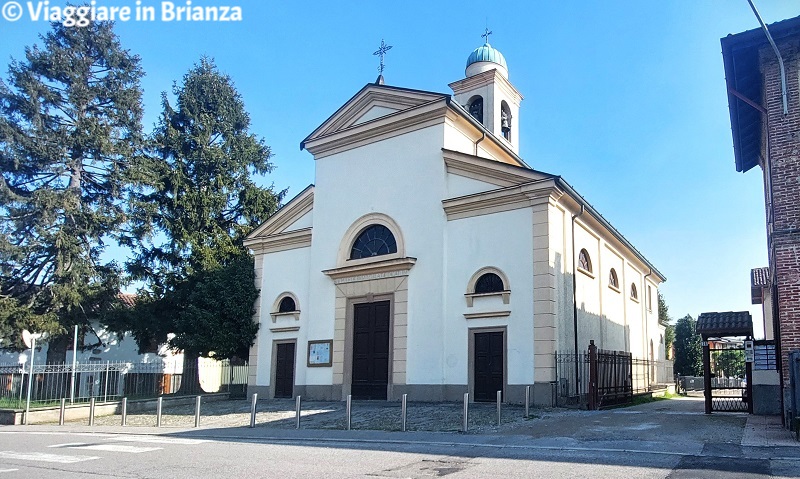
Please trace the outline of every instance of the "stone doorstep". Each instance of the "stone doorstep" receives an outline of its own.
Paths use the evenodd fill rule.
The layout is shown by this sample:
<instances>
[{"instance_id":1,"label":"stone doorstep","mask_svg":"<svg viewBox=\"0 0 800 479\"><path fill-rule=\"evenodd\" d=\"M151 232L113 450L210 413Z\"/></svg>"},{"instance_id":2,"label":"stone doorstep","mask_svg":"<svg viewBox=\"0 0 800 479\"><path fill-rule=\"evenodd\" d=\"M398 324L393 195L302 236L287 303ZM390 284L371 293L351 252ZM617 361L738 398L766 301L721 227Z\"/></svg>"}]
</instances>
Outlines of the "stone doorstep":
<instances>
[{"instance_id":1,"label":"stone doorstep","mask_svg":"<svg viewBox=\"0 0 800 479\"><path fill-rule=\"evenodd\" d=\"M58 422L60 414L60 406L31 409L30 413L29 424L42 424ZM83 419L88 419L90 407L88 403L66 405L65 412L65 421L73 421ZM22 425L24 416L24 409L0 409L0 425ZM128 400L128 414L144 411L155 411L157 407L157 398L153 399ZM117 414L121 405L121 401L110 401L95 404L95 416L104 416ZM196 396L184 396L176 398L164 397L164 407L169 407L195 404ZM213 394L202 395L204 403L210 401L228 400L228 393L217 393Z\"/></svg>"}]
</instances>

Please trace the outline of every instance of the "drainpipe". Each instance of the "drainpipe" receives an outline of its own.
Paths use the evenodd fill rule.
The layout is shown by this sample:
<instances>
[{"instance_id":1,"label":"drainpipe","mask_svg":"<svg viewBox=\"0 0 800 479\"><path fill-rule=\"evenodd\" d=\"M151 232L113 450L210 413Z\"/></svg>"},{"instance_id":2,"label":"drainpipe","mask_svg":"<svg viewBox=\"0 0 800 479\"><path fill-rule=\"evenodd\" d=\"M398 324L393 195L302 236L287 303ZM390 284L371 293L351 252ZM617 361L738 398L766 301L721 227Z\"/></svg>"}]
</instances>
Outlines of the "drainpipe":
<instances>
[{"instance_id":1,"label":"drainpipe","mask_svg":"<svg viewBox=\"0 0 800 479\"><path fill-rule=\"evenodd\" d=\"M770 277L772 284L771 290L773 307L773 326L776 349L776 363L779 373L781 392L785 389L782 366L782 352L779 314L777 274L771 266ZM770 159L769 124L769 115L764 111L767 124L767 144L766 163L768 171L769 205L768 211L771 216L768 223L768 233L770 252L772 256L771 264L776 264L774 240L774 208L773 201L772 168ZM767 27L752 1L747 0L751 7L777 57L780 69L783 113L785 117L788 113L788 104L785 69L782 57ZM784 411L784 396L782 392L780 396L781 404L781 410ZM781 414L784 427L786 424L786 414Z\"/></svg>"},{"instance_id":2,"label":"drainpipe","mask_svg":"<svg viewBox=\"0 0 800 479\"><path fill-rule=\"evenodd\" d=\"M648 317L648 305L652 306L652 295L646 282L648 277L652 275L652 268L649 268L649 272L644 276L643 287L645 288L644 292L646 296L646 300L648 303L644 305L645 313L644 312L645 324L645 346L647 352L648 350L648 346L652 344L649 340L652 340L649 336ZM648 371L648 376L650 376L654 365L650 364ZM650 349L651 355L651 360L655 360L654 350ZM652 384L653 379L651 376L650 383ZM648 384L648 391L650 388L650 384Z\"/></svg>"},{"instance_id":3,"label":"drainpipe","mask_svg":"<svg viewBox=\"0 0 800 479\"><path fill-rule=\"evenodd\" d=\"M482 132L482 137L475 142L475 151L474 155L477 156L478 156L478 144L485 140L486 134L485 130L483 131Z\"/></svg>"},{"instance_id":4,"label":"drainpipe","mask_svg":"<svg viewBox=\"0 0 800 479\"><path fill-rule=\"evenodd\" d=\"M784 63L781 55L767 27L756 8L752 0L748 0L749 5L750 5L764 32L778 59L780 69L782 93L782 103L784 116L788 114L788 103L787 94L786 77Z\"/></svg>"},{"instance_id":5,"label":"drainpipe","mask_svg":"<svg viewBox=\"0 0 800 479\"><path fill-rule=\"evenodd\" d=\"M575 220L584 214L584 205L581 204L579 214L571 216L572 240L572 254L573 262L572 275L573 297L573 327L574 333L575 367L576 390L576 394L579 394L580 377L579 373L578 338L578 314L576 290L576 276L577 272L576 268L575 251Z\"/></svg>"}]
</instances>

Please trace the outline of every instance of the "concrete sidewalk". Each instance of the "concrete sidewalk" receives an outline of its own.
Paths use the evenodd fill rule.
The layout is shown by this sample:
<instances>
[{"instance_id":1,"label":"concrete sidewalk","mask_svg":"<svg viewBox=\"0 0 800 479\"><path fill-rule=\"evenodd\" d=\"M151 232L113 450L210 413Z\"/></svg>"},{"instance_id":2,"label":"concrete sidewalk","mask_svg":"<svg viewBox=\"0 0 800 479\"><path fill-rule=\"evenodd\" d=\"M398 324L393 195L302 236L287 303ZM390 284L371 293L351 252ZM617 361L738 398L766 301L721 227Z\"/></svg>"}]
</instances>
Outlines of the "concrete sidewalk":
<instances>
[{"instance_id":1,"label":"concrete sidewalk","mask_svg":"<svg viewBox=\"0 0 800 479\"><path fill-rule=\"evenodd\" d=\"M741 443L742 446L771 447L796 447L800 448L800 443L795 438L794 434L783 426L780 416L755 416L751 415L747 419Z\"/></svg>"},{"instance_id":2,"label":"concrete sidewalk","mask_svg":"<svg viewBox=\"0 0 800 479\"><path fill-rule=\"evenodd\" d=\"M201 428L192 428L191 409L169 411L162 422L166 427L156 428L153 414L130 417L137 426L120 427L118 415L98 419L94 428L81 423L70 423L66 426L10 426L0 428L0 432L23 431L125 434L155 434L184 437L199 437L228 441L279 441L390 443L471 444L486 446L555 449L599 449L611 451L637 451L661 454L698 455L709 453L726 457L800 457L800 445L788 430L782 428L778 417L751 416L740 413L719 413L704 415L702 398L677 398L605 411L591 411L556 409L531 409L532 417L524 420L522 407L504 406L502 424L497 427L495 405L479 404L471 407L469 434L460 433L461 410L458 404L409 404L409 432L399 432L399 404L380 402L354 403L353 416L354 431L344 430L344 404L338 403L306 403L300 430L295 430L293 402L267 401L259 405L256 428L249 428L249 404L244 400L205 405Z\"/></svg>"}]
</instances>

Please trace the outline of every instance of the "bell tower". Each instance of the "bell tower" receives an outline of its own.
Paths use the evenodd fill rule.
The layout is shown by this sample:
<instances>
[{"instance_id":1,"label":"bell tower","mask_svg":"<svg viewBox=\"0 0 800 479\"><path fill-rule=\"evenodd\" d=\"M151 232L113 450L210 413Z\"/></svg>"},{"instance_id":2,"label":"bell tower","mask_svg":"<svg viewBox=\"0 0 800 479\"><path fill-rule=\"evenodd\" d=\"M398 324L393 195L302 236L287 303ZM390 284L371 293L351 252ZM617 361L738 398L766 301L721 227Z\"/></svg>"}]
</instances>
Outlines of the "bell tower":
<instances>
[{"instance_id":1,"label":"bell tower","mask_svg":"<svg viewBox=\"0 0 800 479\"><path fill-rule=\"evenodd\" d=\"M498 138L506 142L515 153L519 153L519 112L522 96L508 79L508 67L502 54L488 43L488 37L492 32L487 29L483 36L486 42L471 53L468 57L464 79L449 84L455 95L454 99L461 105L476 119Z\"/></svg>"}]
</instances>

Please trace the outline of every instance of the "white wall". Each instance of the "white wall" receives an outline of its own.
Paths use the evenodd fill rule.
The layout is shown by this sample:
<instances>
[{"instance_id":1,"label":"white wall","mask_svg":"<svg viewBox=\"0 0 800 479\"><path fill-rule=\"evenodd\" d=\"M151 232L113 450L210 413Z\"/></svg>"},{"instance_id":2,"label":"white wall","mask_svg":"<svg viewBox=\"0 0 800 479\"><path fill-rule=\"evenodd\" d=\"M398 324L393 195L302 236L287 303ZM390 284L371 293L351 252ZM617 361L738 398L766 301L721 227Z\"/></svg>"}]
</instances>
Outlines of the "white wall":
<instances>
[{"instance_id":1,"label":"white wall","mask_svg":"<svg viewBox=\"0 0 800 479\"><path fill-rule=\"evenodd\" d=\"M507 326L507 358L508 384L532 384L534 359L533 350L533 239L532 212L529 207L505 212L450 221L446 230L446 295L444 299L446 305L444 354L445 358L445 383L450 384L468 384L468 329L473 328ZM482 267L493 267L502 271L508 278L511 293L509 304L503 304L501 297L476 298L472 308L468 307L464 296L470 278ZM464 313L488 312L511 311L511 315L506 317L465 319Z\"/></svg>"},{"instance_id":2,"label":"white wall","mask_svg":"<svg viewBox=\"0 0 800 479\"><path fill-rule=\"evenodd\" d=\"M335 286L332 281L320 271L336 267L337 252L348 228L358 219L368 213L380 213L389 216L398 224L405 243L407 256L418 259L408 275L408 350L414 352L407 358L407 383L439 384L442 380L443 303L443 261L445 218L441 202L445 194L445 166L441 156L443 125L436 125L366 145L317 160L313 236L309 269L311 300L309 312L314 321L308 328L308 339L329 339L334 333ZM313 368L313 374L331 374L330 368ZM298 364L298 371L306 369L303 362Z\"/></svg>"},{"instance_id":3,"label":"white wall","mask_svg":"<svg viewBox=\"0 0 800 479\"><path fill-rule=\"evenodd\" d=\"M305 365L304 354L298 335L305 336L311 327L310 314L311 305L309 287L310 248L299 248L264 255L261 290L259 299L261 309L260 328L258 334L258 356L257 385L270 385L272 341L279 339L287 339L298 338L295 361L297 365ZM270 313L275 311L275 303L280 294L289 291L297 298L296 306L300 311L299 321L290 316L280 316L274 324ZM285 327L288 326L300 326L300 331L274 333L270 331L270 327ZM298 367L296 371L297 384L305 384L305 370Z\"/></svg>"}]
</instances>

